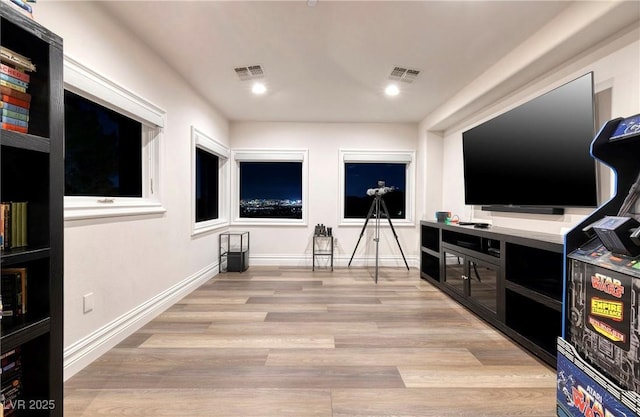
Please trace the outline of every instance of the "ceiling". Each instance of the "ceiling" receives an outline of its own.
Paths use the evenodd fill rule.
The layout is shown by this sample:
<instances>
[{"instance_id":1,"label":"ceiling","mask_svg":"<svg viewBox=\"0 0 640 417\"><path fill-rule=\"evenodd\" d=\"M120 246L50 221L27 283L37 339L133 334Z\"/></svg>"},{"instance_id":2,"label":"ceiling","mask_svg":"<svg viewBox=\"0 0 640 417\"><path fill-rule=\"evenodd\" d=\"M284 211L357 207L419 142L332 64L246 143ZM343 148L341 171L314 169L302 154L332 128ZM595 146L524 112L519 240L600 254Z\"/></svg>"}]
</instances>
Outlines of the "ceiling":
<instances>
[{"instance_id":1,"label":"ceiling","mask_svg":"<svg viewBox=\"0 0 640 417\"><path fill-rule=\"evenodd\" d=\"M101 3L101 7L151 48L230 121L343 122L419 122L448 102L464 88L487 72L550 21L576 5L568 1L319 1L312 7L304 0L289 1L110 1ZM633 1L622 6L602 25L567 35L567 42L521 74L511 74L493 91L503 94L520 87L597 41L638 20L640 3ZM384 89L395 66L420 70L418 77L411 83L399 81L400 94L394 98L385 96ZM256 96L250 90L252 81L241 81L233 68L260 65L264 72L263 81L268 89L264 95ZM465 109L469 112L495 98L480 95L474 106Z\"/></svg>"}]
</instances>

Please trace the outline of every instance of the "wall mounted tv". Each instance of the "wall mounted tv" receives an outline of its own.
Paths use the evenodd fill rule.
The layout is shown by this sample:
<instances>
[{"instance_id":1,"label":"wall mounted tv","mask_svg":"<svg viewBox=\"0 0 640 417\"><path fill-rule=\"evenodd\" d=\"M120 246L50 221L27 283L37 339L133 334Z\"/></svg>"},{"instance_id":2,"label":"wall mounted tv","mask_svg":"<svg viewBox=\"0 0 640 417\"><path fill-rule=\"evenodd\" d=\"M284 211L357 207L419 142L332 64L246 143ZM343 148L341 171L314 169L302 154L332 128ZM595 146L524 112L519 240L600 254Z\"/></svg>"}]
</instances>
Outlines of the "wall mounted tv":
<instances>
[{"instance_id":1,"label":"wall mounted tv","mask_svg":"<svg viewBox=\"0 0 640 417\"><path fill-rule=\"evenodd\" d=\"M565 207L593 207L597 205L596 167L595 161L590 154L590 145L595 133L593 73L588 73L530 101L462 133L465 194L465 203L469 205L481 205L483 210L522 212L549 214L562 214Z\"/></svg>"}]
</instances>

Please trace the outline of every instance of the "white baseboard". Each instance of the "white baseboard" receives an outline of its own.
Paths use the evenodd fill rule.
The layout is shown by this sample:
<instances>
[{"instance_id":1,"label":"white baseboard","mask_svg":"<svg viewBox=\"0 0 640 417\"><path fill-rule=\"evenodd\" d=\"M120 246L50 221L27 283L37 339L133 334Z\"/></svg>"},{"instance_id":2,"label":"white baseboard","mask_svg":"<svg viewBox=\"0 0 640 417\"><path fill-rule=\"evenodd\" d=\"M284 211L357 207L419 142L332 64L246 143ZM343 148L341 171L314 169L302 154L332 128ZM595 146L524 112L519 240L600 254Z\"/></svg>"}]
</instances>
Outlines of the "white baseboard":
<instances>
[{"instance_id":1,"label":"white baseboard","mask_svg":"<svg viewBox=\"0 0 640 417\"><path fill-rule=\"evenodd\" d=\"M122 341L186 295L206 282L218 273L218 262L206 267L176 284L137 307L64 349L64 381L68 379Z\"/></svg>"},{"instance_id":2,"label":"white baseboard","mask_svg":"<svg viewBox=\"0 0 640 417\"><path fill-rule=\"evenodd\" d=\"M302 267L312 268L312 258L308 255L251 255L249 261L249 266L253 265L260 266L279 266ZM404 260L399 256L379 256L379 266L384 267L405 267ZM375 267L375 257L354 257L350 266L359 267ZM350 260L350 255L334 255L334 267L347 267ZM405 257L410 268L420 268L420 262L418 257ZM317 265L325 266L327 263L327 257L317 258Z\"/></svg>"}]
</instances>

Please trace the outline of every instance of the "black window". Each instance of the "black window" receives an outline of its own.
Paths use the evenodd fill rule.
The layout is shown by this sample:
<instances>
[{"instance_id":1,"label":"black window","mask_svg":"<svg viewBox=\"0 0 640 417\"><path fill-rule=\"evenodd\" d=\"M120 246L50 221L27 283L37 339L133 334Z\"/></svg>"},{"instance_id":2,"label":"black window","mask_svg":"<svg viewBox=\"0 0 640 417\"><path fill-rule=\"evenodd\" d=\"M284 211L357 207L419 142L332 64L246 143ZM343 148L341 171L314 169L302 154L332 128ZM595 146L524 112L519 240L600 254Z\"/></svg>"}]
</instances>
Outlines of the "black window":
<instances>
[{"instance_id":1,"label":"black window","mask_svg":"<svg viewBox=\"0 0 640 417\"><path fill-rule=\"evenodd\" d=\"M137 197L142 197L142 127L141 123L71 92L65 90L65 195L70 196Z\"/></svg>"},{"instance_id":2,"label":"black window","mask_svg":"<svg viewBox=\"0 0 640 417\"><path fill-rule=\"evenodd\" d=\"M240 218L271 218L302 219L302 162L249 162L241 161L240 166Z\"/></svg>"},{"instance_id":3,"label":"black window","mask_svg":"<svg viewBox=\"0 0 640 417\"><path fill-rule=\"evenodd\" d=\"M207 220L218 219L219 215L219 157L201 148L196 148L196 222L206 221Z\"/></svg>"},{"instance_id":4,"label":"black window","mask_svg":"<svg viewBox=\"0 0 640 417\"><path fill-rule=\"evenodd\" d=\"M382 196L391 219L406 219L406 163L357 163L345 163L345 197L344 218L366 218L375 198L367 194L367 190L379 188L378 181L384 181L385 187L394 188Z\"/></svg>"}]
</instances>

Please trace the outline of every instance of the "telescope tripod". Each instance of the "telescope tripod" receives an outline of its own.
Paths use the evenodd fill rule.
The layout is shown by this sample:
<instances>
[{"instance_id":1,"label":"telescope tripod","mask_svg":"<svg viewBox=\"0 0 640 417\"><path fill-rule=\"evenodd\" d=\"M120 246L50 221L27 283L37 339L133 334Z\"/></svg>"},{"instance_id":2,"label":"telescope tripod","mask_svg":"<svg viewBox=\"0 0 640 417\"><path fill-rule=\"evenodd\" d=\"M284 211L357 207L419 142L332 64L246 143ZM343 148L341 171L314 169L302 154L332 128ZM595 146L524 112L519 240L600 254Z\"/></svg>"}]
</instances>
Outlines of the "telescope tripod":
<instances>
[{"instance_id":1,"label":"telescope tripod","mask_svg":"<svg viewBox=\"0 0 640 417\"><path fill-rule=\"evenodd\" d=\"M375 214L375 234L374 241L376 245L375 254L375 282L378 283L379 253L380 227L381 216L384 215L387 219L394 236L407 269L409 271L409 267L399 241L398 236L391 221L391 219L386 204L383 199L381 194L376 193L369 210L364 224L348 265L350 266L356 252L358 246L365 232L370 218L372 218Z\"/></svg>"}]
</instances>

